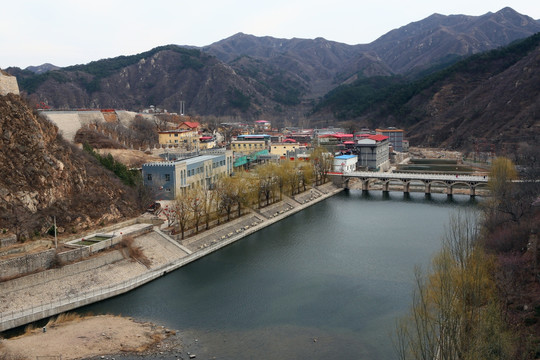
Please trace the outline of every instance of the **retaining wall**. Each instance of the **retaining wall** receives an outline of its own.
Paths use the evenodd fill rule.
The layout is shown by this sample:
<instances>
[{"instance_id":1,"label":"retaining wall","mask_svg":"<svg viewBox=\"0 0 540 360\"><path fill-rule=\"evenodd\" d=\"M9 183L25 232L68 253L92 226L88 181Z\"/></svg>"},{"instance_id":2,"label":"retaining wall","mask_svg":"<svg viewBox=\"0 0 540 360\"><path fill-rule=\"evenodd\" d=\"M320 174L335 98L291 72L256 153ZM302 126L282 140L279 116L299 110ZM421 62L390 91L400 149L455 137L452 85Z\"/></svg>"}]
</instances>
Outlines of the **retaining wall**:
<instances>
[{"instance_id":1,"label":"retaining wall","mask_svg":"<svg viewBox=\"0 0 540 360\"><path fill-rule=\"evenodd\" d=\"M82 248L75 249L61 253L57 254L58 260L62 263L68 263L80 260L81 259L87 257L91 254L90 249L87 247L80 247Z\"/></svg>"},{"instance_id":2,"label":"retaining wall","mask_svg":"<svg viewBox=\"0 0 540 360\"><path fill-rule=\"evenodd\" d=\"M14 258L0 261L0 285L3 280L17 277L37 271L47 269L51 267L55 261L60 261L60 263L69 263L83 259L94 253L113 246L122 241L123 237L119 235L107 240L105 240L90 246L83 246L66 252L60 253L56 255L55 249L51 249L33 254L24 255ZM136 218L125 222L102 229L106 232L113 231L118 228L132 225L138 222ZM149 224L141 229L125 235L136 237L149 232L152 230L152 224Z\"/></svg>"},{"instance_id":3,"label":"retaining wall","mask_svg":"<svg viewBox=\"0 0 540 360\"><path fill-rule=\"evenodd\" d=\"M10 245L12 245L16 243L17 239L15 235L12 236L0 239L0 248L2 247L6 247Z\"/></svg>"},{"instance_id":4,"label":"retaining wall","mask_svg":"<svg viewBox=\"0 0 540 360\"><path fill-rule=\"evenodd\" d=\"M13 291L29 287L36 283L45 283L53 279L60 279L71 275L94 270L97 268L125 259L121 251L112 251L99 256L72 264L67 265L63 267L39 272L29 275L8 281L0 282L0 293L4 292Z\"/></svg>"},{"instance_id":5,"label":"retaining wall","mask_svg":"<svg viewBox=\"0 0 540 360\"><path fill-rule=\"evenodd\" d=\"M9 278L49 268L53 262L55 255L55 249L50 249L45 251L33 254L29 254L0 262L0 280L2 279Z\"/></svg>"},{"instance_id":6,"label":"retaining wall","mask_svg":"<svg viewBox=\"0 0 540 360\"><path fill-rule=\"evenodd\" d=\"M256 226L250 228L243 232L201 250L188 255L158 269L153 270L139 277L128 280L120 284L102 289L98 291L92 291L70 298L25 310L17 313L0 313L0 332L45 318L118 295L129 291L207 255L243 238L244 237L262 229L329 197L344 189L337 189L329 192L321 191L325 194L306 204L299 205L287 212L270 219L264 221ZM96 264L92 264L88 270L96 268ZM70 271L67 266L59 270ZM122 256L120 252L116 252ZM34 274L38 276L41 274ZM0 293L2 289L0 286ZM73 265L82 264L78 263Z\"/></svg>"}]
</instances>

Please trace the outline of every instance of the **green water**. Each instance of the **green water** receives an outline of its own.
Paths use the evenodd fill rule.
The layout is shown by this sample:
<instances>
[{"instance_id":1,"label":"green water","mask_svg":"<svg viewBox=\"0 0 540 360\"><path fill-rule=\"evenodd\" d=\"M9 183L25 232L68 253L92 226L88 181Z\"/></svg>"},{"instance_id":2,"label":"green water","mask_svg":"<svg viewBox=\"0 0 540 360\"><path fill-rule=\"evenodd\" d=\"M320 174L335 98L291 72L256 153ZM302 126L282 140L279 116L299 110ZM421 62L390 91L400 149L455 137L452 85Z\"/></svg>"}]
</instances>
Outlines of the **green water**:
<instances>
[{"instance_id":1,"label":"green water","mask_svg":"<svg viewBox=\"0 0 540 360\"><path fill-rule=\"evenodd\" d=\"M416 193L406 196L399 192L384 196L378 191L367 195L351 190L328 199L227 247L127 294L84 308L80 312L121 314L155 322L181 331L187 351L197 354L198 359L389 359L395 358L391 340L396 319L405 314L410 304L414 265L427 265L432 255L440 248L440 238L450 213L457 208L475 206L468 196L455 196L450 200L444 195L433 194L429 197Z\"/></svg>"}]
</instances>

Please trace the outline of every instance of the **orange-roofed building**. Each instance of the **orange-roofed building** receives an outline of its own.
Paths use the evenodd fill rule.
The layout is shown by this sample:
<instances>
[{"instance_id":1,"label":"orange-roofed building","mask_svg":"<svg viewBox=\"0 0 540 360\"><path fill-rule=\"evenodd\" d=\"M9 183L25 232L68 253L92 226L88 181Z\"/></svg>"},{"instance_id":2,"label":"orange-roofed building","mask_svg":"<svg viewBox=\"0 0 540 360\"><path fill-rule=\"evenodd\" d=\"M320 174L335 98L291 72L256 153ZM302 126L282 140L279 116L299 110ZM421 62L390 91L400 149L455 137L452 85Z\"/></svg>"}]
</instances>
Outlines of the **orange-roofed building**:
<instances>
[{"instance_id":1,"label":"orange-roofed building","mask_svg":"<svg viewBox=\"0 0 540 360\"><path fill-rule=\"evenodd\" d=\"M404 150L403 146L404 134L404 130L395 128L396 127L388 127L390 128L382 129L376 129L376 134L385 135L383 136L388 136L390 144L392 147L394 151L403 152Z\"/></svg>"}]
</instances>

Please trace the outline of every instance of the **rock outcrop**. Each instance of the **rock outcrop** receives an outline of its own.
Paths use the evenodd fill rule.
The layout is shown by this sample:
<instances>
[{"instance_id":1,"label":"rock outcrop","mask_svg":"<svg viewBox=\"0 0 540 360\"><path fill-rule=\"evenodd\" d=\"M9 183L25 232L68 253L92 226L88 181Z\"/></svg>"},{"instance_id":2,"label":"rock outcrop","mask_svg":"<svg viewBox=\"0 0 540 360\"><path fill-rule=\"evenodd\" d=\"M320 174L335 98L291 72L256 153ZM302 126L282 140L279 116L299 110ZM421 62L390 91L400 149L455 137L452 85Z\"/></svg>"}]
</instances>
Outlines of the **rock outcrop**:
<instances>
[{"instance_id":1,"label":"rock outcrop","mask_svg":"<svg viewBox=\"0 0 540 360\"><path fill-rule=\"evenodd\" d=\"M45 119L35 115L18 95L9 94L0 98L0 229L6 228L19 235L28 236L46 231L52 225L52 216L56 216L58 227L72 232L136 215L138 206L134 190L123 185L118 178L81 150L67 143L60 135L57 127Z\"/></svg>"}]
</instances>

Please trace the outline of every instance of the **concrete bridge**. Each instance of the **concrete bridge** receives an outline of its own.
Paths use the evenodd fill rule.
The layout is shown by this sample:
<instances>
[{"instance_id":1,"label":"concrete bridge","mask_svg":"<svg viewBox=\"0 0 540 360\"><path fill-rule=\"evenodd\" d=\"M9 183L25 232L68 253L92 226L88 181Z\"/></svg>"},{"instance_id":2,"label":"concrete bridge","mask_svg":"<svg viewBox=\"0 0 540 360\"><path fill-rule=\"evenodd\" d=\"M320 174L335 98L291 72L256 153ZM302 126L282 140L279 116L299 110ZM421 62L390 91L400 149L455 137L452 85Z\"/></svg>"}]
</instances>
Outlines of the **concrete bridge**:
<instances>
[{"instance_id":1,"label":"concrete bridge","mask_svg":"<svg viewBox=\"0 0 540 360\"><path fill-rule=\"evenodd\" d=\"M455 188L460 187L468 188L470 196L477 196L477 188L482 187L487 188L488 180L488 176L459 175L443 174L413 173L395 173L363 172L337 173L333 172L328 174L330 178L337 185L348 189L350 179L358 179L362 184L362 190L368 191L370 183L381 183L383 192L388 192L390 189L390 185L401 185L404 193L409 193L411 189L411 185L423 186L425 194L431 194L433 185L445 188L448 195L452 195Z\"/></svg>"}]
</instances>

